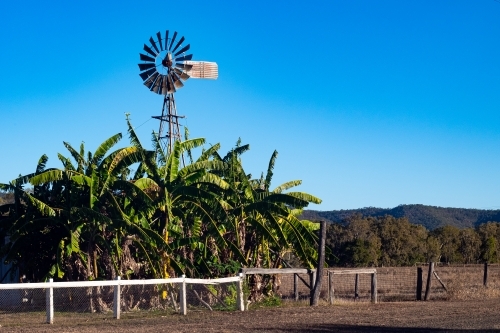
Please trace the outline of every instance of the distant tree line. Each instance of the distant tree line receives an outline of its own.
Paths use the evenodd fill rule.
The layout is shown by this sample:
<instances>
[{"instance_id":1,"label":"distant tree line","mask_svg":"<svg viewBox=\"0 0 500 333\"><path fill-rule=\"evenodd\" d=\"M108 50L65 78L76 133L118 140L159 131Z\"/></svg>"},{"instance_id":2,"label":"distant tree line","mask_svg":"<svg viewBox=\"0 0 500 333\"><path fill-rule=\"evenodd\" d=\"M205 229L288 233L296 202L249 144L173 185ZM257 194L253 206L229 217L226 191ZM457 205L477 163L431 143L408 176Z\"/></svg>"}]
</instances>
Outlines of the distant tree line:
<instances>
[{"instance_id":1,"label":"distant tree line","mask_svg":"<svg viewBox=\"0 0 500 333\"><path fill-rule=\"evenodd\" d=\"M499 262L500 223L496 222L483 223L475 228L460 228L450 225L437 228L431 231L420 225L411 224L407 218L398 218L388 215L380 217L365 217L360 214L354 214L346 219L341 223L332 223L328 225L326 245L329 251L327 261L330 266L358 267L365 266L410 266L422 262L434 261L453 264L490 263L495 263Z\"/></svg>"},{"instance_id":2,"label":"distant tree line","mask_svg":"<svg viewBox=\"0 0 500 333\"><path fill-rule=\"evenodd\" d=\"M421 225L431 230L448 225L455 226L461 228L475 227L486 222L491 221L500 222L500 210L487 210L459 208L450 208L440 207L418 204L413 204L409 205L400 205L396 207L388 209L370 207L357 209L325 211L304 210L302 214L302 218L310 220L325 220L336 223L342 223L349 217L354 214L360 214L364 216L381 217L388 215L398 218L406 217L411 223Z\"/></svg>"}]
</instances>

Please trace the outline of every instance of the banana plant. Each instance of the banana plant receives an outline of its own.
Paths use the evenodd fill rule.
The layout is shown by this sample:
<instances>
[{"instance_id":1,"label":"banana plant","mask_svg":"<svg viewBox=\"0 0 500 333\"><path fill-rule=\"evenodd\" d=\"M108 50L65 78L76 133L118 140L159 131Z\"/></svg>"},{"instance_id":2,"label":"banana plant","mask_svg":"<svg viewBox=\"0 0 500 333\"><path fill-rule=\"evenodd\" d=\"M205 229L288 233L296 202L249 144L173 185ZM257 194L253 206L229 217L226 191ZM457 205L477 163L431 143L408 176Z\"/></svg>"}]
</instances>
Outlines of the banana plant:
<instances>
[{"instance_id":1,"label":"banana plant","mask_svg":"<svg viewBox=\"0 0 500 333\"><path fill-rule=\"evenodd\" d=\"M67 230L69 236L60 239L55 252L57 260L48 270L47 275L60 278L64 276L63 263L73 256L73 267L66 269L72 271L84 271L85 278L92 279L103 277L109 277L111 268L106 266L112 265L116 272L120 258L120 252L114 251L110 244L110 239L125 236L120 228L123 223L123 217L120 213L120 208L115 197L119 195L113 187L114 183L121 179L121 175L128 166L137 160L137 151L132 147L119 149L108 154L109 150L121 139L121 134L116 134L103 142L93 154L89 152L86 157L83 143L78 151L65 141L64 145L69 151L76 164L59 153L59 158L63 163L65 169L51 169L29 177L29 182L36 188L51 188L50 197L41 197L35 192L33 196L28 195L28 202L46 219L52 219ZM59 200L49 200L56 197Z\"/></svg>"},{"instance_id":2,"label":"banana plant","mask_svg":"<svg viewBox=\"0 0 500 333\"><path fill-rule=\"evenodd\" d=\"M152 217L150 225L156 235L161 235L163 239L162 264L162 277L169 277L173 270L178 274L187 272L191 275L196 275L197 271L194 256L195 251L205 251L205 244L198 239L202 231L202 225L211 225L217 229L217 222L213 217L214 211L224 211L224 203L219 201L218 193L225 190L228 186L226 182L211 171L216 170L223 170L224 162L210 160L203 155L195 162L185 166L182 162L183 153L188 152L204 144L205 139L188 139L184 141L176 141L170 154L166 154L160 144L159 139L154 132L152 138L154 151L145 150L128 119L130 142L141 152L143 157L138 169L143 178L134 177L135 184L140 187L142 191L151 195L155 212ZM228 246L220 230L215 237L221 246Z\"/></svg>"},{"instance_id":3,"label":"banana plant","mask_svg":"<svg viewBox=\"0 0 500 333\"><path fill-rule=\"evenodd\" d=\"M230 213L231 227L239 246L245 253L247 264L256 267L264 265L268 267L276 266L279 256L274 261L270 260L272 256L270 252L279 253L292 249L305 265L312 267L316 253L315 247L316 239L315 233L302 224L293 213L295 209L301 209L311 203L321 203L320 199L303 192L283 192L300 184L300 181L292 181L281 185L271 191L270 189L277 152L273 152L271 157L266 175L257 180L253 180L244 172L239 155L247 150L247 146L239 146L239 141L236 148L223 158L228 161L229 165L226 170L226 178L232 190L227 202L234 207Z\"/></svg>"}]
</instances>

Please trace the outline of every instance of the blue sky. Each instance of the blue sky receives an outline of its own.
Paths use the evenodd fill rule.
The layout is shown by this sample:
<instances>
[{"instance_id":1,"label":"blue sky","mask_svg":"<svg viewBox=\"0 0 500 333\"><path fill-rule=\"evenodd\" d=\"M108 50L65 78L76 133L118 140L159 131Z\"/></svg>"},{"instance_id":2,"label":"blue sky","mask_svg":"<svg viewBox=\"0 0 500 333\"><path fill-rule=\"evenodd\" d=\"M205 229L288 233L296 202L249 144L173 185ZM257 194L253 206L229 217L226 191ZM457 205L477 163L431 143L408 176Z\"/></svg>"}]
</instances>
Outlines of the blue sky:
<instances>
[{"instance_id":1,"label":"blue sky","mask_svg":"<svg viewBox=\"0 0 500 333\"><path fill-rule=\"evenodd\" d=\"M142 86L137 65L143 44L159 30L177 30L190 44L195 60L217 61L219 68L219 80L189 80L176 94L178 113L184 115L192 137L205 137L208 143L221 143L223 153L231 149L239 137L252 148L243 157L244 167L256 177L265 170L274 148L279 151L273 186L296 178L304 181L298 189L319 196L324 202L309 208L321 210L347 209L371 206L384 207L416 203L448 207L500 209L500 2L494 0L390 1L259 1L229 1L152 2L126 1L77 1L23 2L5 1L0 3L0 97L1 145L0 182L7 182L19 175L33 172L39 157L44 153L49 156L49 167L61 167L56 153L67 154L62 141L78 146L84 140L87 150L95 150L100 143L115 133L126 132L125 113L129 113L143 142L148 145L151 131L158 129L158 122L150 117L161 113L162 99ZM125 135L120 146L129 144Z\"/></svg>"}]
</instances>

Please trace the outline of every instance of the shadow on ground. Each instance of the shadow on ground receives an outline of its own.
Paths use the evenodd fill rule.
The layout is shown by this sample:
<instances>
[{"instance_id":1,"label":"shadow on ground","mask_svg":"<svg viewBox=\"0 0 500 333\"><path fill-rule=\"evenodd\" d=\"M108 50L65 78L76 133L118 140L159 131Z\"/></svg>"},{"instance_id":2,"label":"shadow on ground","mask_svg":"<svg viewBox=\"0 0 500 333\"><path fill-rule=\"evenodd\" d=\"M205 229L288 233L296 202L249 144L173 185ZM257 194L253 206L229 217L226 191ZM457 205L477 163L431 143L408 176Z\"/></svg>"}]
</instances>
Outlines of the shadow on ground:
<instances>
[{"instance_id":1,"label":"shadow on ground","mask_svg":"<svg viewBox=\"0 0 500 333\"><path fill-rule=\"evenodd\" d=\"M274 328L272 329L268 328L259 330L258 328L251 331L267 331L278 332L280 331L290 333L301 333L305 332L312 333L324 333L329 332L348 333L364 333L373 332L392 333L397 332L422 333L426 332L435 333L457 333L461 332L468 333L478 332L485 333L500 333L500 329L451 329L429 328L398 327L372 326L341 325L330 324L321 324L312 326L304 325L303 327L283 328Z\"/></svg>"}]
</instances>

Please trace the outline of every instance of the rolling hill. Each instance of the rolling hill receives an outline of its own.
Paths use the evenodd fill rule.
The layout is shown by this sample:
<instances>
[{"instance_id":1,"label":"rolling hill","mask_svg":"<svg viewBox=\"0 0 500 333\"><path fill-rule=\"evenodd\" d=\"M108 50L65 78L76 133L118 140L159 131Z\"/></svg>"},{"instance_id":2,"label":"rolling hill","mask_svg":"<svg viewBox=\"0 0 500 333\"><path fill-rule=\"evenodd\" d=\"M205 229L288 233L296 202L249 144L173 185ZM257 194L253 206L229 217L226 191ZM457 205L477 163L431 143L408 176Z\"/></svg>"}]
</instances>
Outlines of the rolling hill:
<instances>
[{"instance_id":1,"label":"rolling hill","mask_svg":"<svg viewBox=\"0 0 500 333\"><path fill-rule=\"evenodd\" d=\"M415 204L410 205L401 205L394 208L387 208L389 209L371 207L347 210L320 211L310 210L305 210L300 218L311 220L325 220L331 222L342 223L344 219L354 214L360 214L364 216L379 216L390 215L397 218L406 217L411 223L423 225L430 230L447 225L452 225L461 228L474 227L480 224L490 221L500 222L500 210L486 210L458 208L448 208Z\"/></svg>"}]
</instances>

